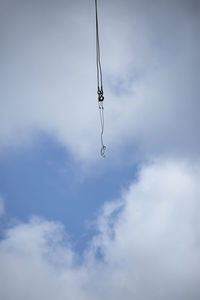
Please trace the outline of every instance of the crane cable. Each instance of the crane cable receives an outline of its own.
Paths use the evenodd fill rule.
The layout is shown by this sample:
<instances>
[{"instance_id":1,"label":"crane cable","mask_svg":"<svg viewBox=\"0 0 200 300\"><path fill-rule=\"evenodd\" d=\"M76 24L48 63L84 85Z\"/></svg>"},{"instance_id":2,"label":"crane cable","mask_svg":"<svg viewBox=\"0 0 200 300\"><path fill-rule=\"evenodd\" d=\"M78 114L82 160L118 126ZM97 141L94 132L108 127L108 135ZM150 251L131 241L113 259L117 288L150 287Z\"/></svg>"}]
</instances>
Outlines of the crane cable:
<instances>
[{"instance_id":1,"label":"crane cable","mask_svg":"<svg viewBox=\"0 0 200 300\"><path fill-rule=\"evenodd\" d=\"M101 67L100 52L99 32L98 23L98 13L97 0L95 0L95 4L96 22L96 57L97 75L97 85L98 103L100 117L101 129L101 150L100 152L102 157L105 157L105 153L106 147L104 144L103 140L104 128L104 107L103 103L104 99L103 90L102 69Z\"/></svg>"}]
</instances>

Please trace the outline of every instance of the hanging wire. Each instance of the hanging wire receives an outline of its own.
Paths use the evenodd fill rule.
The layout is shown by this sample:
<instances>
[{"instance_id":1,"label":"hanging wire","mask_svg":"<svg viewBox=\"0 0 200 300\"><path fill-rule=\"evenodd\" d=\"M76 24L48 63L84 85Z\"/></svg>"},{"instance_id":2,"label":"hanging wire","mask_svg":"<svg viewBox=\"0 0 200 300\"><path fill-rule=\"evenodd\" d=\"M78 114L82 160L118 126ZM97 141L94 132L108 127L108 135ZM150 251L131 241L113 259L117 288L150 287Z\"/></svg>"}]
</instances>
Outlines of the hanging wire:
<instances>
[{"instance_id":1,"label":"hanging wire","mask_svg":"<svg viewBox=\"0 0 200 300\"><path fill-rule=\"evenodd\" d=\"M103 90L102 69L101 67L100 52L99 32L98 23L98 13L97 0L95 0L95 4L96 22L96 57L97 75L97 86L98 102L100 118L101 128L101 150L100 152L102 157L105 157L105 153L106 147L104 144L103 140L104 128L104 108L103 103L104 99Z\"/></svg>"},{"instance_id":2,"label":"hanging wire","mask_svg":"<svg viewBox=\"0 0 200 300\"><path fill-rule=\"evenodd\" d=\"M100 115L101 127L101 147L102 145L101 149L101 153L102 157L105 157L105 153L106 147L103 142L104 125L104 111L103 102L99 102L99 111Z\"/></svg>"}]
</instances>

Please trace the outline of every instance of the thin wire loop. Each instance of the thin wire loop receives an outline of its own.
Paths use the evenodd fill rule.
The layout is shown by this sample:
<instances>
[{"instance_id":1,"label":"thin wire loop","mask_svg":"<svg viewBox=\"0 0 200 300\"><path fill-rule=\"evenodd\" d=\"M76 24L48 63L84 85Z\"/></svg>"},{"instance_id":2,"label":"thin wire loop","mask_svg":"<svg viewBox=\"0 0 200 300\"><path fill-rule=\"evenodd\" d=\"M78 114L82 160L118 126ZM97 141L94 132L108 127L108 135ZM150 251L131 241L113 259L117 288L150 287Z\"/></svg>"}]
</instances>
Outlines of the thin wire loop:
<instances>
[{"instance_id":1,"label":"thin wire loop","mask_svg":"<svg viewBox=\"0 0 200 300\"><path fill-rule=\"evenodd\" d=\"M100 102L99 103L99 111L100 115L101 129L101 146L102 144L101 150L100 152L102 157L106 157L105 156L106 147L103 142L104 125L104 110L103 101L102 101Z\"/></svg>"},{"instance_id":2,"label":"thin wire loop","mask_svg":"<svg viewBox=\"0 0 200 300\"><path fill-rule=\"evenodd\" d=\"M100 152L102 157L105 157L105 153L106 147L104 144L103 140L104 128L104 108L103 103L104 99L103 90L103 80L100 56L100 44L99 37L98 18L98 13L97 0L95 0L95 4L96 22L96 57L97 75L97 87L98 101L100 118L101 128L101 150Z\"/></svg>"}]
</instances>

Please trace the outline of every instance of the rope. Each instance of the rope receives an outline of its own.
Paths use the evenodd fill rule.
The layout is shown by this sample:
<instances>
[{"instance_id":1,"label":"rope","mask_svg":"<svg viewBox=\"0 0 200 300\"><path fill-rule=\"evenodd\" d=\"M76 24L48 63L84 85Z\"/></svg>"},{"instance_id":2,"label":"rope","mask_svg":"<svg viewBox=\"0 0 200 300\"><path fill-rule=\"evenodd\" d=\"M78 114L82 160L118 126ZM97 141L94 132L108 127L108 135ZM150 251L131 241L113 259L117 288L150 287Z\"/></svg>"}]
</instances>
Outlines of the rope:
<instances>
[{"instance_id":1,"label":"rope","mask_svg":"<svg viewBox=\"0 0 200 300\"><path fill-rule=\"evenodd\" d=\"M98 13L97 0L95 0L95 4L96 22L96 57L97 75L97 86L98 102L100 118L101 128L101 150L100 152L102 157L105 157L105 153L106 147L104 144L103 140L104 128L104 108L103 103L104 99L103 90L102 69L101 67L100 52L99 32L98 23Z\"/></svg>"}]
</instances>

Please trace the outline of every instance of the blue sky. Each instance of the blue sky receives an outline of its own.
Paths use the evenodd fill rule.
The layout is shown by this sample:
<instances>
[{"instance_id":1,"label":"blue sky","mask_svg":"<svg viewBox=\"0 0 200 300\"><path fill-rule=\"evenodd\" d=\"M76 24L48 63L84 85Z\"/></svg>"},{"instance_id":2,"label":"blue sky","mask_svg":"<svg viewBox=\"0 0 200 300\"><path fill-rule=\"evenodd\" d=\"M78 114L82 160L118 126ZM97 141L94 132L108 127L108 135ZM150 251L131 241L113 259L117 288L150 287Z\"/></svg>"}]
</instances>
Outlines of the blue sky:
<instances>
[{"instance_id":1,"label":"blue sky","mask_svg":"<svg viewBox=\"0 0 200 300\"><path fill-rule=\"evenodd\" d=\"M4 154L0 161L1 193L6 200L5 207L8 220L16 218L16 219L27 222L32 215L39 215L50 220L61 221L65 226L78 251L82 251L88 241L95 232L94 224L92 225L104 202L113 199L119 199L122 189L127 187L137 173L137 167L129 166L124 163L114 166L107 165L106 159L102 159L102 162L98 169L89 174L68 154L66 149L49 136L41 134L30 148L17 149L8 155Z\"/></svg>"},{"instance_id":2,"label":"blue sky","mask_svg":"<svg viewBox=\"0 0 200 300\"><path fill-rule=\"evenodd\" d=\"M200 45L199 41L200 11L199 1L179 0L158 1L138 0L111 1L99 0L99 21L105 101L105 130L106 158L100 157L100 123L97 101L95 51L95 24L94 1L42 0L0 0L1 13L0 92L0 299L5 300L65 300L107 300L136 299L169 300L199 299L200 261L199 185L200 173L199 111Z\"/></svg>"}]
</instances>

